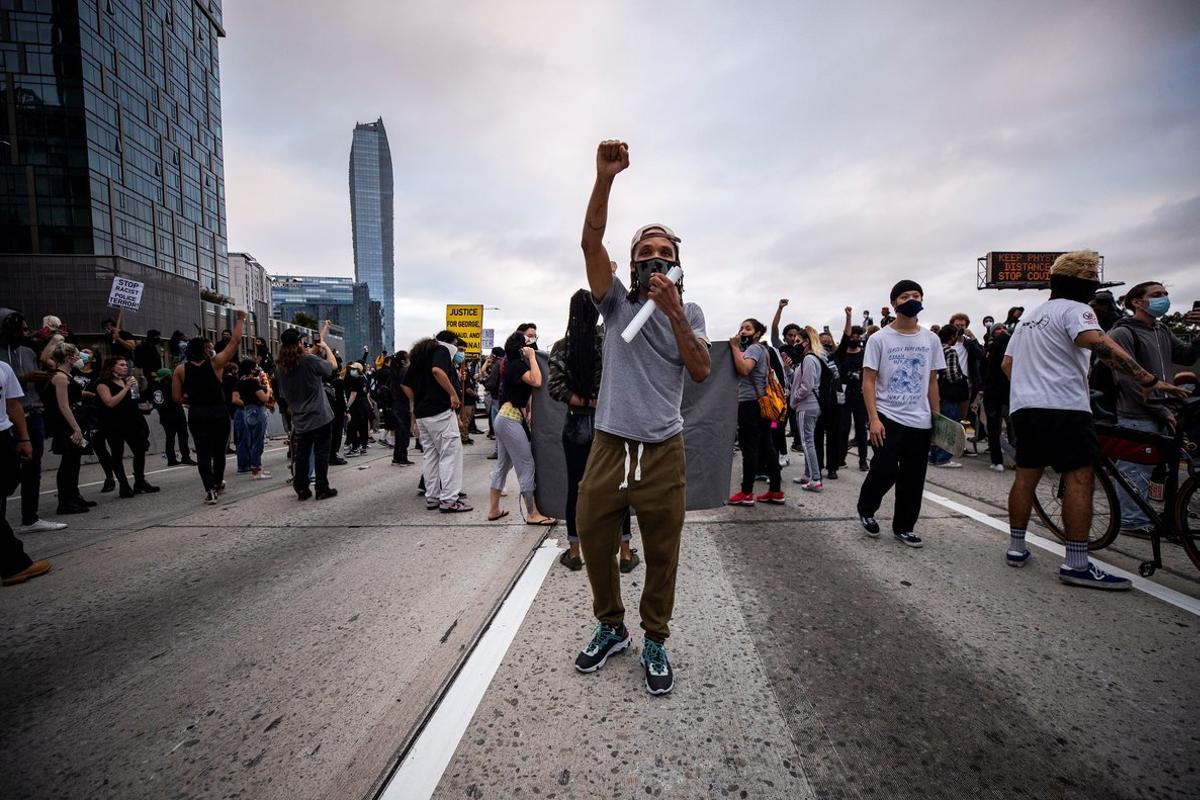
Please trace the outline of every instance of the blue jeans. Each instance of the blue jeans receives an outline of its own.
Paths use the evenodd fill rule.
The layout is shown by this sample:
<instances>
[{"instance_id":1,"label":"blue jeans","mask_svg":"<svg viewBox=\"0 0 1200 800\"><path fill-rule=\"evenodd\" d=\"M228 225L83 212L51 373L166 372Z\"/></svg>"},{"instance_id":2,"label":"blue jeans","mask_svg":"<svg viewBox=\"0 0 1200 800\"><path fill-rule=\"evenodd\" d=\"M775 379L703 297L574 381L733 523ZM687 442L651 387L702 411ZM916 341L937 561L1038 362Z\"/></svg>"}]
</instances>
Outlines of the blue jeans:
<instances>
[{"instance_id":1,"label":"blue jeans","mask_svg":"<svg viewBox=\"0 0 1200 800\"><path fill-rule=\"evenodd\" d=\"M1126 461L1116 460L1115 464L1119 472L1143 500L1147 499L1154 465L1144 465ZM1151 521L1129 496L1127 492L1118 483L1117 490L1121 514L1121 529L1147 528L1151 526ZM1142 431L1162 433L1163 429L1157 421L1144 419L1124 418L1118 422L1121 427Z\"/></svg>"},{"instance_id":2,"label":"blue jeans","mask_svg":"<svg viewBox=\"0 0 1200 800\"><path fill-rule=\"evenodd\" d=\"M958 420L961 407L961 401L951 401L943 400L940 402L939 413L953 420ZM930 464L942 464L949 463L952 459L951 453L937 446L930 446L929 458Z\"/></svg>"},{"instance_id":3,"label":"blue jeans","mask_svg":"<svg viewBox=\"0 0 1200 800\"><path fill-rule=\"evenodd\" d=\"M246 439L245 408L238 408L235 412L233 419L233 433L236 452L237 472L242 473L249 471L249 448Z\"/></svg>"},{"instance_id":4,"label":"blue jeans","mask_svg":"<svg viewBox=\"0 0 1200 800\"><path fill-rule=\"evenodd\" d=\"M264 448L268 413L265 407L260 405L245 406L241 413L243 417L243 432L238 441L238 456L240 462L244 448L247 453L249 469L256 471L262 469L262 456Z\"/></svg>"}]
</instances>

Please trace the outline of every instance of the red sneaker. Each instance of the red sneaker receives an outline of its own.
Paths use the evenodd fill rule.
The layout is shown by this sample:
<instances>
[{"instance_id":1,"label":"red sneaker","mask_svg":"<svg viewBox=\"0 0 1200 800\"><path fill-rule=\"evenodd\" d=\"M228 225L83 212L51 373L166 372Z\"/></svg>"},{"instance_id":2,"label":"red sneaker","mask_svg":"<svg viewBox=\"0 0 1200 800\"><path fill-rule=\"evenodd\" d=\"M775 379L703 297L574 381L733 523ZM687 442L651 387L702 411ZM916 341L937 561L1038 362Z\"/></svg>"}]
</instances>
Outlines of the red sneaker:
<instances>
[{"instance_id":1,"label":"red sneaker","mask_svg":"<svg viewBox=\"0 0 1200 800\"><path fill-rule=\"evenodd\" d=\"M774 492L769 491L759 495L755 498L758 502L762 502L770 504L785 505L785 496L782 491Z\"/></svg>"},{"instance_id":2,"label":"red sneaker","mask_svg":"<svg viewBox=\"0 0 1200 800\"><path fill-rule=\"evenodd\" d=\"M755 505L755 499L753 495L748 493L738 492L730 497L727 502L728 505L743 506L751 507Z\"/></svg>"}]
</instances>

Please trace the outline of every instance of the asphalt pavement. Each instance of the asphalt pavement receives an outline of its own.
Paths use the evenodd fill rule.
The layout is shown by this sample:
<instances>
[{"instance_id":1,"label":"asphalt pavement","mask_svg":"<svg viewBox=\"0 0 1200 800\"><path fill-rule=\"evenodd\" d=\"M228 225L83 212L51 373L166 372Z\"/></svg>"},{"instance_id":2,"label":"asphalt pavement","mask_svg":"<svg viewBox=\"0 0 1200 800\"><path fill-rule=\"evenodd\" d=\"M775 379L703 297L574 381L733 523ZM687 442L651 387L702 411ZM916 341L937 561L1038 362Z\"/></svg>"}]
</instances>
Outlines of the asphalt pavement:
<instances>
[{"instance_id":1,"label":"asphalt pavement","mask_svg":"<svg viewBox=\"0 0 1200 800\"><path fill-rule=\"evenodd\" d=\"M687 516L670 653L678 687L666 698L649 697L642 685L637 607L644 566L623 578L635 646L592 676L577 674L571 663L593 628L586 577L555 564L533 578L535 594L460 740L438 743L454 750L434 796L441 798L737 798L1184 798L1200 796L1200 687L1200 622L1195 613L1143 592L1107 593L1063 586L1054 578L1059 559L1040 549L1021 571L1004 564L1005 533L929 499L922 510L922 550L864 537L853 510L862 475L852 466L816 496L791 484L799 457L784 475L788 506L716 509ZM383 447L333 472L338 498L299 504L283 480L282 451L267 454L275 478L257 483L233 474L222 505L206 508L192 467L157 473L163 493L126 500L84 489L102 505L61 532L23 536L31 556L53 558L54 572L0 593L6 646L0 655L0 798L359 798L374 795L451 682L469 680L463 661L546 533L513 515L499 525L484 520L489 444L479 436L465 458L472 515L430 514L415 493L416 469L392 467ZM990 474L981 459L965 459L962 470L931 470L929 492L1000 521L1010 474ZM1200 597L1200 576L1170 547L1167 566L1153 580L1192 599ZM1148 546L1122 540L1100 557L1132 571ZM550 533L552 546L566 539L561 526ZM880 516L886 533L890 496Z\"/></svg>"}]
</instances>

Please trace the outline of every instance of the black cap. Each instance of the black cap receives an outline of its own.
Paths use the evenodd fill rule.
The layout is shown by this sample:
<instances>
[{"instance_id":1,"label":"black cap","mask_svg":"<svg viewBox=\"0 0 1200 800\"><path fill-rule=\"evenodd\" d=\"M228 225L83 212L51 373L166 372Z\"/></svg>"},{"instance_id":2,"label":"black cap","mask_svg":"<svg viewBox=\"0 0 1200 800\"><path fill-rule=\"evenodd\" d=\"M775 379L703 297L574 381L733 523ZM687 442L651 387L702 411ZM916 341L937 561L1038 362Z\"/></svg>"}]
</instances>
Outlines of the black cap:
<instances>
[{"instance_id":1,"label":"black cap","mask_svg":"<svg viewBox=\"0 0 1200 800\"><path fill-rule=\"evenodd\" d=\"M290 328L282 332L280 340L283 345L294 345L299 343L302 337L300 331L294 328Z\"/></svg>"},{"instance_id":2,"label":"black cap","mask_svg":"<svg viewBox=\"0 0 1200 800\"><path fill-rule=\"evenodd\" d=\"M491 355L495 357L503 357L505 354L504 348L496 346L492 348Z\"/></svg>"},{"instance_id":3,"label":"black cap","mask_svg":"<svg viewBox=\"0 0 1200 800\"><path fill-rule=\"evenodd\" d=\"M917 282L909 279L904 279L895 284L890 293L889 300L894 301L899 295L909 291L919 291L923 296L923 289Z\"/></svg>"}]
</instances>

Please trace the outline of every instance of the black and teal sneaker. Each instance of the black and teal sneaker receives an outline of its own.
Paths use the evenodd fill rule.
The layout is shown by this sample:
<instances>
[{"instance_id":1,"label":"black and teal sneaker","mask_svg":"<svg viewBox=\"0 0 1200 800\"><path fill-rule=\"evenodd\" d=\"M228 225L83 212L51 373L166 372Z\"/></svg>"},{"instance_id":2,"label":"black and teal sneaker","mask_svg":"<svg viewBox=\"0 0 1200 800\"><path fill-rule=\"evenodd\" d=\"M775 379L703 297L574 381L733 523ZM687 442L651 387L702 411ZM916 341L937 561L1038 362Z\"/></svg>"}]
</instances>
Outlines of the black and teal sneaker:
<instances>
[{"instance_id":1,"label":"black and teal sneaker","mask_svg":"<svg viewBox=\"0 0 1200 800\"><path fill-rule=\"evenodd\" d=\"M609 656L620 652L628 648L631 643L631 637L624 624L614 627L608 626L601 623L597 625L593 636L589 642L576 658L575 665L576 669L583 673L592 673L603 667Z\"/></svg>"},{"instance_id":2,"label":"black and teal sneaker","mask_svg":"<svg viewBox=\"0 0 1200 800\"><path fill-rule=\"evenodd\" d=\"M664 646L656 641L645 638L641 660L645 674L645 682L647 690L653 695L665 695L673 690L673 672L669 663Z\"/></svg>"}]
</instances>

